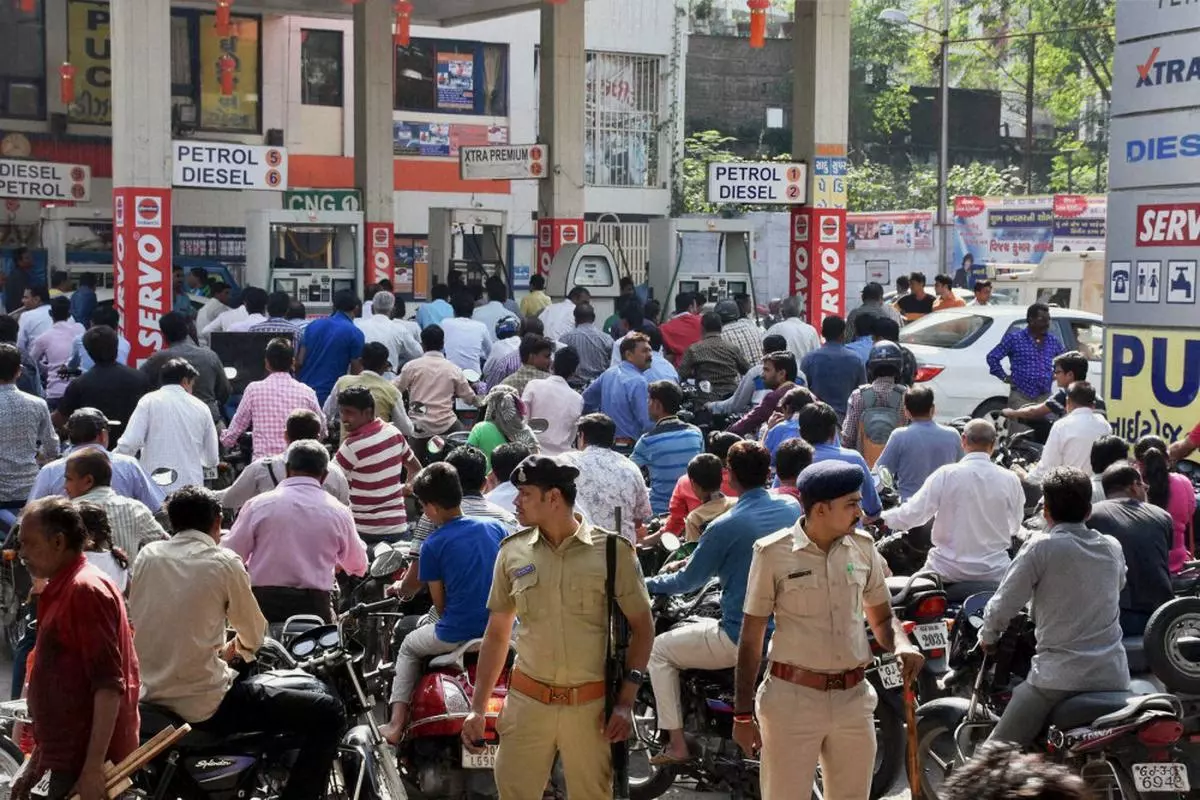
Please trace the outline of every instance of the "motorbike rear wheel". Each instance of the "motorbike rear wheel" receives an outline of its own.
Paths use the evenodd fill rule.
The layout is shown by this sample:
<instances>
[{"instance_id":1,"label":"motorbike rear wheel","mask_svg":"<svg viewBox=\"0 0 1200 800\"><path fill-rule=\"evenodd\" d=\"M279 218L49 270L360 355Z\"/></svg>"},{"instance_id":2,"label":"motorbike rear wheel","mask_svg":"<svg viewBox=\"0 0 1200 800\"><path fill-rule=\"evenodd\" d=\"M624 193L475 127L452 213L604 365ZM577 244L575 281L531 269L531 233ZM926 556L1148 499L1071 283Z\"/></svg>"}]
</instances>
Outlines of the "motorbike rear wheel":
<instances>
[{"instance_id":1,"label":"motorbike rear wheel","mask_svg":"<svg viewBox=\"0 0 1200 800\"><path fill-rule=\"evenodd\" d=\"M654 800L670 790L676 778L676 771L671 767L650 765L649 759L665 749L667 739L665 733L657 728L657 715L653 693L647 685L639 693L633 712L634 734L628 742L629 753L630 795L631 800Z\"/></svg>"}]
</instances>

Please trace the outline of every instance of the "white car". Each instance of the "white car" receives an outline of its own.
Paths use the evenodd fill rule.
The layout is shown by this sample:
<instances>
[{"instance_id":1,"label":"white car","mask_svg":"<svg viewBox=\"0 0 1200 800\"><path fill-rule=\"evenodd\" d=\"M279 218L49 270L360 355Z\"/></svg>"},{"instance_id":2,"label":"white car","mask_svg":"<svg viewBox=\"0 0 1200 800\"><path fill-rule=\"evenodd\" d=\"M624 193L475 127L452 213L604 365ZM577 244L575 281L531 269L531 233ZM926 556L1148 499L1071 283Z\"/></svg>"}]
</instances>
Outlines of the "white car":
<instances>
[{"instance_id":1,"label":"white car","mask_svg":"<svg viewBox=\"0 0 1200 800\"><path fill-rule=\"evenodd\" d=\"M916 381L933 389L937 420L944 422L959 417L981 417L1007 406L1011 387L991 374L985 358L1009 330L1026 325L1026 307L1002 304L998 306L971 306L939 311L916 320L902 329L899 342L912 351L918 363ZM1100 315L1078 310L1051 308L1051 332L1062 341L1067 351L1077 350L1087 356L1089 363L1088 381L1102 394L1104 329ZM1009 367L1007 359L1001 363L1007 374Z\"/></svg>"}]
</instances>

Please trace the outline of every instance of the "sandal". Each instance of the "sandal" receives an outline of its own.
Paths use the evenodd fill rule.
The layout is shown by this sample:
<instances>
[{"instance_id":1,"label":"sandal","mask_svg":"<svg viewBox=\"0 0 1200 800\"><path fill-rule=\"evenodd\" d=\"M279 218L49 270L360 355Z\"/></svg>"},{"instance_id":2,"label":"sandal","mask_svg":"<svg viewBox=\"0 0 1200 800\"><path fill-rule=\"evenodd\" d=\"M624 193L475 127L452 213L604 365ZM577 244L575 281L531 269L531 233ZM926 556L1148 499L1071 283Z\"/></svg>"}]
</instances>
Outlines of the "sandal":
<instances>
[{"instance_id":1,"label":"sandal","mask_svg":"<svg viewBox=\"0 0 1200 800\"><path fill-rule=\"evenodd\" d=\"M695 760L695 756L689 754L687 757L679 758L665 751L650 757L649 764L653 766L668 766L685 764Z\"/></svg>"}]
</instances>

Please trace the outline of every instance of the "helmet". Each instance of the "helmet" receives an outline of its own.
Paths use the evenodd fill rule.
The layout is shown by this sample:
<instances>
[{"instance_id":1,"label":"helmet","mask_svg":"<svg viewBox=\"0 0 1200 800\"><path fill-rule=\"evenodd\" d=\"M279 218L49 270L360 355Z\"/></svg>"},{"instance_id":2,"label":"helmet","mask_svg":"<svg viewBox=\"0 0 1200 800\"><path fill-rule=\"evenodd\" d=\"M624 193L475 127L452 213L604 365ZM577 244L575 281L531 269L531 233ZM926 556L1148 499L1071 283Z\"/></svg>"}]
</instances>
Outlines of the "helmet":
<instances>
[{"instance_id":1,"label":"helmet","mask_svg":"<svg viewBox=\"0 0 1200 800\"><path fill-rule=\"evenodd\" d=\"M737 321L741 316L740 309L736 300L730 299L723 299L716 304L714 311L720 316L723 323L727 324Z\"/></svg>"},{"instance_id":2,"label":"helmet","mask_svg":"<svg viewBox=\"0 0 1200 800\"><path fill-rule=\"evenodd\" d=\"M519 321L514 317L509 316L502 318L495 323L495 333L497 341L517 335L519 328Z\"/></svg>"},{"instance_id":3,"label":"helmet","mask_svg":"<svg viewBox=\"0 0 1200 800\"><path fill-rule=\"evenodd\" d=\"M879 366L890 366L894 369L897 379L902 372L904 359L903 352L898 344L885 340L880 340L874 344L869 353L866 365L866 369L868 380L874 380Z\"/></svg>"}]
</instances>

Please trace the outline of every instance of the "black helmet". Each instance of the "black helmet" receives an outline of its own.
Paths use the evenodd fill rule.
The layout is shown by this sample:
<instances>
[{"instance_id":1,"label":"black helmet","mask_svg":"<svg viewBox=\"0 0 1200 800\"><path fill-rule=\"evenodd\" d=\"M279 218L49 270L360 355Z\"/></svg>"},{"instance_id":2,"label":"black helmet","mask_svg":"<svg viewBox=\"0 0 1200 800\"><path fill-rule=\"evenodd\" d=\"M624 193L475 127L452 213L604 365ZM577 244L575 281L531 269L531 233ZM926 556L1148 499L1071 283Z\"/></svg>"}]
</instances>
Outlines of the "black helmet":
<instances>
[{"instance_id":1,"label":"black helmet","mask_svg":"<svg viewBox=\"0 0 1200 800\"><path fill-rule=\"evenodd\" d=\"M878 368L882 366L891 366L894 370L895 376L899 377L903 370L904 355L902 350L898 344L885 340L880 340L874 344L869 353L866 365L866 371L868 380L874 381Z\"/></svg>"},{"instance_id":2,"label":"black helmet","mask_svg":"<svg viewBox=\"0 0 1200 800\"><path fill-rule=\"evenodd\" d=\"M500 340L514 336L516 336L519 330L519 322L515 317L509 316L505 316L496 322L495 327L496 340Z\"/></svg>"},{"instance_id":3,"label":"black helmet","mask_svg":"<svg viewBox=\"0 0 1200 800\"><path fill-rule=\"evenodd\" d=\"M714 310L720 317L724 324L728 324L737 321L741 316L740 309L736 300L726 298L719 301L715 306Z\"/></svg>"}]
</instances>

